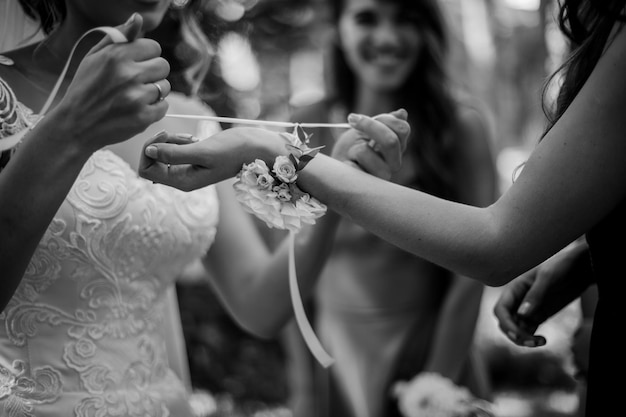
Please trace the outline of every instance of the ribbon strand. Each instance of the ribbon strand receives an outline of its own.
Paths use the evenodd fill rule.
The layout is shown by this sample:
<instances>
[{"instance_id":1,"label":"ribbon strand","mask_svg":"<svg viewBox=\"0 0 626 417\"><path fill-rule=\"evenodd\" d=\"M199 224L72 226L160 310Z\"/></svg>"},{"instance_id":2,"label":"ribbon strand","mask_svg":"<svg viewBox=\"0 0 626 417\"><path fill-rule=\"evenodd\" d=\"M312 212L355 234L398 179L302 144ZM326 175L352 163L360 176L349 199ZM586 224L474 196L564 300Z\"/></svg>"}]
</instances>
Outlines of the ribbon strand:
<instances>
[{"instance_id":1,"label":"ribbon strand","mask_svg":"<svg viewBox=\"0 0 626 417\"><path fill-rule=\"evenodd\" d=\"M310 123L274 121L237 118L217 116L201 115L175 114L166 114L166 117L204 120L238 124L245 124L261 126L283 127L288 128L294 128L299 125L303 128L314 128L318 127L337 128L350 128L351 126L347 123Z\"/></svg>"}]
</instances>

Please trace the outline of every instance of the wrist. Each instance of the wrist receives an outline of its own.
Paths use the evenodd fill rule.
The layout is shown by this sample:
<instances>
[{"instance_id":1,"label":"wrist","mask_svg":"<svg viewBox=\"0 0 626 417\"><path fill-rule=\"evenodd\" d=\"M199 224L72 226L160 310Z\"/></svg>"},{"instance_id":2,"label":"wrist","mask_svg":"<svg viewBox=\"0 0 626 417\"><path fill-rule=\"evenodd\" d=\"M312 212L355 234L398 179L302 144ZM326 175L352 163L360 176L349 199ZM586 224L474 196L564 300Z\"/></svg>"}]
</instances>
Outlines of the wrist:
<instances>
[{"instance_id":1,"label":"wrist","mask_svg":"<svg viewBox=\"0 0 626 417\"><path fill-rule=\"evenodd\" d=\"M255 149L252 161L243 163L234 186L238 200L248 212L254 214L270 227L295 231L299 230L304 224L314 224L316 219L324 215L327 207L299 188L296 183L299 173L315 156L319 152L319 148L312 149L307 147L308 136L301 137L297 128L292 134L268 135L260 132L253 136L252 145L243 148ZM251 155L245 155L245 159L251 158Z\"/></svg>"},{"instance_id":2,"label":"wrist","mask_svg":"<svg viewBox=\"0 0 626 417\"><path fill-rule=\"evenodd\" d=\"M32 133L36 133L32 139L40 138L40 143L37 145L41 152L49 152L64 160L69 162L75 160L80 163L84 162L93 152L85 146L88 141L82 140L78 137L70 122L69 118L61 117L56 117L52 111L49 115L42 117L32 129Z\"/></svg>"}]
</instances>

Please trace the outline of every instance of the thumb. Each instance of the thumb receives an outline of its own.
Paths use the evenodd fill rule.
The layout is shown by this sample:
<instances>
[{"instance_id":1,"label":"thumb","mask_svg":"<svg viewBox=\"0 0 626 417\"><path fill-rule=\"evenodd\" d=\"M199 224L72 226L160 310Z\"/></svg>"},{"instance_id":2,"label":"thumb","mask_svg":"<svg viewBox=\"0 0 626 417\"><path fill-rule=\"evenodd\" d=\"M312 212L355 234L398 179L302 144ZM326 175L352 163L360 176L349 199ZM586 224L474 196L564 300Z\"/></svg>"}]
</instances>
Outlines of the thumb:
<instances>
[{"instance_id":1,"label":"thumb","mask_svg":"<svg viewBox=\"0 0 626 417\"><path fill-rule=\"evenodd\" d=\"M406 121L408 116L408 112L405 109L401 108L390 113L392 115L396 117L405 121Z\"/></svg>"},{"instance_id":2,"label":"thumb","mask_svg":"<svg viewBox=\"0 0 626 417\"><path fill-rule=\"evenodd\" d=\"M162 163L177 165L184 164L201 165L206 161L203 161L201 154L196 146L198 146L199 142L183 144L170 141L172 142L154 142L148 145L144 150L144 154L148 157Z\"/></svg>"},{"instance_id":3,"label":"thumb","mask_svg":"<svg viewBox=\"0 0 626 417\"><path fill-rule=\"evenodd\" d=\"M139 36L142 30L143 20L142 16L138 13L134 12L126 22L113 28L106 28L105 33L107 34L90 50L89 54L93 54L99 51L109 44L114 43L131 42Z\"/></svg>"}]
</instances>

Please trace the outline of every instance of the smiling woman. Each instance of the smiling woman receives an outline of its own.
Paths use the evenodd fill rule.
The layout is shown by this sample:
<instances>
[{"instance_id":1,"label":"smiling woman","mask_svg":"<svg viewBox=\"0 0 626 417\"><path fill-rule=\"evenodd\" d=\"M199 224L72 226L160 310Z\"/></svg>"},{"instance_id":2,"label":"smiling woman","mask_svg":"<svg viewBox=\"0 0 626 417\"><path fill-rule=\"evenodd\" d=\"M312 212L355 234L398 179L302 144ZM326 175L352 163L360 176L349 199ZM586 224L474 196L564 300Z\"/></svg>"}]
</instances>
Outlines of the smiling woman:
<instances>
[{"instance_id":1,"label":"smiling woman","mask_svg":"<svg viewBox=\"0 0 626 417\"><path fill-rule=\"evenodd\" d=\"M307 361L298 334L290 335L287 352L291 355L294 414L300 417L368 416L385 417L398 416L399 410L391 388L398 380L408 380L424 371L436 372L471 389L474 395L489 399L489 385L481 360L472 343L482 292L482 285L456 276L450 272L387 243L348 220L342 221L333 243L333 253L325 267L313 298L308 301L317 332L337 363L328 371ZM459 90L447 74L448 36L445 18L436 0L328 0L336 36L329 45L326 77L328 82L326 99L309 106L297 109L292 116L293 122L338 122L351 112L374 116L400 106L408 110L412 134L402 158L402 168L390 178L392 182L471 204L488 205L495 199L496 179L487 113L482 105ZM322 152L329 152L335 144L338 130L311 129L311 146L326 145Z\"/></svg>"}]
</instances>

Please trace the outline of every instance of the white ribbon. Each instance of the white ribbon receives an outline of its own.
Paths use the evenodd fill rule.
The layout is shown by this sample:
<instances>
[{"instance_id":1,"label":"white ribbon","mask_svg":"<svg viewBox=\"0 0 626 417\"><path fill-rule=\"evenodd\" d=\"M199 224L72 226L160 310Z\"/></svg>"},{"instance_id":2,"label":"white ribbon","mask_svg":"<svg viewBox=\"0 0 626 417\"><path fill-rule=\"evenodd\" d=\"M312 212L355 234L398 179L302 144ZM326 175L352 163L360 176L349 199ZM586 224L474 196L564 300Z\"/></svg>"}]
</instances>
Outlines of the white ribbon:
<instances>
[{"instance_id":1,"label":"white ribbon","mask_svg":"<svg viewBox=\"0 0 626 417\"><path fill-rule=\"evenodd\" d=\"M334 359L324 350L311 325L307 318L298 286L295 264L295 232L289 232L289 278L290 294L296 320L300 331L310 351L321 365L326 368L334 363ZM167 114L167 117L209 120L228 123L262 125L280 127L294 127L299 124L302 128L321 127L350 128L348 123L299 123L244 119L214 116L204 116L181 114ZM106 33L113 43L120 43L127 42L127 38L116 28L108 27L98 27L85 32L77 41L73 47L66 63L54 87L39 114L39 120L44 116L52 104L66 75L68 69L77 46L88 34L98 31ZM34 128L36 122L27 128L0 141L0 152L16 146L26 133Z\"/></svg>"},{"instance_id":2,"label":"white ribbon","mask_svg":"<svg viewBox=\"0 0 626 417\"><path fill-rule=\"evenodd\" d=\"M127 42L127 38L117 29L110 27L96 27L86 32L77 40L72 49L65 65L44 105L39 113L39 117L37 121L43 117L49 109L53 102L66 75L74 53L79 43L89 34L97 31L102 32L109 36L112 42L115 43ZM35 122L30 125L28 129L24 129L13 135L3 138L0 142L0 152L15 147L28 132L34 128L37 122Z\"/></svg>"}]
</instances>

